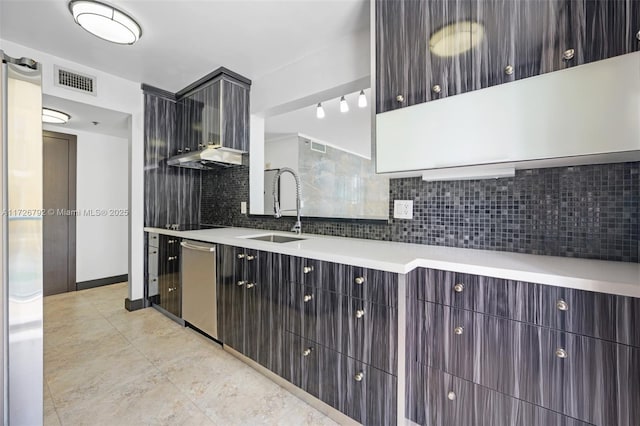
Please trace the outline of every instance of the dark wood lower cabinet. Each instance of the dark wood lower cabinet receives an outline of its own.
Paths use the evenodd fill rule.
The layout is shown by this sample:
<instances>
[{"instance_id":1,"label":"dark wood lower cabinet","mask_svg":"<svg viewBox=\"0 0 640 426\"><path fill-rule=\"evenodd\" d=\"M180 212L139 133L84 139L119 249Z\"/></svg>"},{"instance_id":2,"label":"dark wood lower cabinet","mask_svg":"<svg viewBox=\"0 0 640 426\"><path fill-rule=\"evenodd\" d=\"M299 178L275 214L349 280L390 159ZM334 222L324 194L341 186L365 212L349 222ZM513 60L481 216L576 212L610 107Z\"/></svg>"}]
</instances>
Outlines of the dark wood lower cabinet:
<instances>
[{"instance_id":1,"label":"dark wood lower cabinet","mask_svg":"<svg viewBox=\"0 0 640 426\"><path fill-rule=\"evenodd\" d=\"M285 351L289 366L284 377L300 388L359 422L368 425L396 425L396 417L397 377L311 341L287 332L286 337Z\"/></svg>"},{"instance_id":2,"label":"dark wood lower cabinet","mask_svg":"<svg viewBox=\"0 0 640 426\"><path fill-rule=\"evenodd\" d=\"M158 294L154 301L155 304L177 317L181 319L181 292L180 269L180 242L179 238L165 235L159 235L158 260Z\"/></svg>"},{"instance_id":3,"label":"dark wood lower cabinet","mask_svg":"<svg viewBox=\"0 0 640 426\"><path fill-rule=\"evenodd\" d=\"M629 383L627 377L640 378L640 349L578 335L426 302L418 302L415 320L409 340L418 341L408 355L413 360L514 397L596 425L621 425L632 426L640 416L640 386Z\"/></svg>"},{"instance_id":4,"label":"dark wood lower cabinet","mask_svg":"<svg viewBox=\"0 0 640 426\"><path fill-rule=\"evenodd\" d=\"M437 426L451 426L456 425L477 426L586 426L590 424L520 400L475 384L416 362L412 362L407 365L406 417L420 425Z\"/></svg>"}]
</instances>

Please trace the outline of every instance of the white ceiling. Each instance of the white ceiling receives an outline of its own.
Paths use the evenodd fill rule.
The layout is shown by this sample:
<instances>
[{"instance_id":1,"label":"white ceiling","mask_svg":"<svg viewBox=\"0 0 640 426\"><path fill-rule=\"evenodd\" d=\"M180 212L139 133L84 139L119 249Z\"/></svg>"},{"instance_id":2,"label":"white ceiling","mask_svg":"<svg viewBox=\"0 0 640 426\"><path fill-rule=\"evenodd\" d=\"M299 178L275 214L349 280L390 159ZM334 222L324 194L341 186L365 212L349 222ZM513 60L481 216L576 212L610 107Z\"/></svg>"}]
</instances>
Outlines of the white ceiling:
<instances>
[{"instance_id":1,"label":"white ceiling","mask_svg":"<svg viewBox=\"0 0 640 426\"><path fill-rule=\"evenodd\" d=\"M72 116L67 124L47 124L58 131L63 133L67 130L77 130L98 133L121 138L128 139L130 135L128 124L129 114L124 113L77 102L70 100L44 94L43 97L43 106L64 112ZM99 124L93 124L94 121Z\"/></svg>"},{"instance_id":2,"label":"white ceiling","mask_svg":"<svg viewBox=\"0 0 640 426\"><path fill-rule=\"evenodd\" d=\"M254 80L320 49L331 41L367 29L369 25L369 0L205 0L196 1L176 0L116 0L110 1L135 18L141 25L143 32L141 39L135 45L126 46L109 43L89 34L74 23L67 6L68 0L0 0L0 38L36 49L134 81L146 83L166 90L177 91L222 65Z\"/></svg>"},{"instance_id":3,"label":"white ceiling","mask_svg":"<svg viewBox=\"0 0 640 426\"><path fill-rule=\"evenodd\" d=\"M300 134L310 138L368 158L371 156L371 90L366 88L365 93L368 103L367 108L358 108L357 103L359 91L345 96L350 109L347 113L341 113L339 107L339 97L322 102L326 117L320 120L316 116L316 104L280 115L269 117L265 120L265 139L267 143L264 149L269 149L268 141L278 139L291 134Z\"/></svg>"}]
</instances>

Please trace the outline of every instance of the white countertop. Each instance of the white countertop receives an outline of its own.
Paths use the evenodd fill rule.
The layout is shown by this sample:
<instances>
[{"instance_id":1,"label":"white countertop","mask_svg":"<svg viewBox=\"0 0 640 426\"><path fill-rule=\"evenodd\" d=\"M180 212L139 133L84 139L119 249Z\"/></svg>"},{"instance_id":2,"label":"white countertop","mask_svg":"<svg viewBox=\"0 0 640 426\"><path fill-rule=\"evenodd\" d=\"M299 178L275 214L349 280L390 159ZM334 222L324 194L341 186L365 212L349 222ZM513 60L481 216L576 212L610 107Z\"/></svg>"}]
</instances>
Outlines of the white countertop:
<instances>
[{"instance_id":1,"label":"white countertop","mask_svg":"<svg viewBox=\"0 0 640 426\"><path fill-rule=\"evenodd\" d=\"M305 234L300 235L306 240L284 243L277 243L253 240L247 238L271 233L281 235L296 236L289 232L230 227L195 231L174 231L156 228L145 228L144 230L188 239L229 245L370 268L398 273L406 273L418 267L423 267L523 281L640 298L640 263L618 262L482 250L412 244L395 242Z\"/></svg>"}]
</instances>

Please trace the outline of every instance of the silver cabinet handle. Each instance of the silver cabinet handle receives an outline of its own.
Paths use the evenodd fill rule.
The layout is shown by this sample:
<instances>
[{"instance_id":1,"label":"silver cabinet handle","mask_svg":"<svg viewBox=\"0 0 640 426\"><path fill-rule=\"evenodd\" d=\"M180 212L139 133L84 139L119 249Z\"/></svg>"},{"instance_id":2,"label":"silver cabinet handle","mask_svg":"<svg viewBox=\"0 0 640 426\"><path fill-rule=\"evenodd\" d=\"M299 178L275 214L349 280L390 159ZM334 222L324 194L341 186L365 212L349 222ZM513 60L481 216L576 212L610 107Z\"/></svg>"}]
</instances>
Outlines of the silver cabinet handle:
<instances>
[{"instance_id":1,"label":"silver cabinet handle","mask_svg":"<svg viewBox=\"0 0 640 426\"><path fill-rule=\"evenodd\" d=\"M559 299L556 304L557 309L561 311L566 311L569 309L569 305L568 304L565 300L561 299Z\"/></svg>"},{"instance_id":2,"label":"silver cabinet handle","mask_svg":"<svg viewBox=\"0 0 640 426\"><path fill-rule=\"evenodd\" d=\"M405 98L403 95L400 94L396 96L396 101L402 103L400 102L404 102Z\"/></svg>"},{"instance_id":3,"label":"silver cabinet handle","mask_svg":"<svg viewBox=\"0 0 640 426\"><path fill-rule=\"evenodd\" d=\"M507 65L504 69L504 73L507 75L512 75L514 71L514 69L512 65Z\"/></svg>"},{"instance_id":4,"label":"silver cabinet handle","mask_svg":"<svg viewBox=\"0 0 640 426\"><path fill-rule=\"evenodd\" d=\"M361 309L362 310L357 310L356 313L356 318L361 318L365 315L365 311Z\"/></svg>"},{"instance_id":5,"label":"silver cabinet handle","mask_svg":"<svg viewBox=\"0 0 640 426\"><path fill-rule=\"evenodd\" d=\"M303 273L306 274L307 274L313 271L314 269L314 267L312 266L306 266L304 267L303 268Z\"/></svg>"},{"instance_id":6,"label":"silver cabinet handle","mask_svg":"<svg viewBox=\"0 0 640 426\"><path fill-rule=\"evenodd\" d=\"M306 357L310 355L312 353L313 349L313 348L310 347L306 349L303 352L303 356Z\"/></svg>"},{"instance_id":7,"label":"silver cabinet handle","mask_svg":"<svg viewBox=\"0 0 640 426\"><path fill-rule=\"evenodd\" d=\"M462 326L459 326L454 328L454 333L457 335L461 335L463 334L463 330L464 330Z\"/></svg>"},{"instance_id":8,"label":"silver cabinet handle","mask_svg":"<svg viewBox=\"0 0 640 426\"><path fill-rule=\"evenodd\" d=\"M185 148L184 149L185 152L190 152L191 150L191 148L187 147Z\"/></svg>"},{"instance_id":9,"label":"silver cabinet handle","mask_svg":"<svg viewBox=\"0 0 640 426\"><path fill-rule=\"evenodd\" d=\"M251 261L254 260L255 256L251 255L247 255L246 258L247 261Z\"/></svg>"},{"instance_id":10,"label":"silver cabinet handle","mask_svg":"<svg viewBox=\"0 0 640 426\"><path fill-rule=\"evenodd\" d=\"M356 277L355 279L355 283L358 284L363 284L365 282L365 278L363 277Z\"/></svg>"},{"instance_id":11,"label":"silver cabinet handle","mask_svg":"<svg viewBox=\"0 0 640 426\"><path fill-rule=\"evenodd\" d=\"M168 240L168 244L175 244L177 241L178 240Z\"/></svg>"},{"instance_id":12,"label":"silver cabinet handle","mask_svg":"<svg viewBox=\"0 0 640 426\"><path fill-rule=\"evenodd\" d=\"M239 253L237 256L238 259L242 259L245 258L246 255L243 253Z\"/></svg>"},{"instance_id":13,"label":"silver cabinet handle","mask_svg":"<svg viewBox=\"0 0 640 426\"><path fill-rule=\"evenodd\" d=\"M256 284L251 282L248 282L246 285L246 287L247 289L252 288L256 286Z\"/></svg>"},{"instance_id":14,"label":"silver cabinet handle","mask_svg":"<svg viewBox=\"0 0 640 426\"><path fill-rule=\"evenodd\" d=\"M169 261L177 260L179 258L176 256L169 256L168 258L168 262Z\"/></svg>"},{"instance_id":15,"label":"silver cabinet handle","mask_svg":"<svg viewBox=\"0 0 640 426\"><path fill-rule=\"evenodd\" d=\"M568 355L565 349L561 348L557 348L559 349L556 349L555 353L557 357L563 359L568 357Z\"/></svg>"},{"instance_id":16,"label":"silver cabinet handle","mask_svg":"<svg viewBox=\"0 0 640 426\"><path fill-rule=\"evenodd\" d=\"M171 292L177 290L177 287L172 287L174 288L169 288L168 291Z\"/></svg>"},{"instance_id":17,"label":"silver cabinet handle","mask_svg":"<svg viewBox=\"0 0 640 426\"><path fill-rule=\"evenodd\" d=\"M454 285L454 291L458 293L461 293L464 289L464 284L460 283Z\"/></svg>"},{"instance_id":18,"label":"silver cabinet handle","mask_svg":"<svg viewBox=\"0 0 640 426\"><path fill-rule=\"evenodd\" d=\"M248 283L246 282L248 281L239 281L235 284L237 284L237 286L242 286Z\"/></svg>"},{"instance_id":19,"label":"silver cabinet handle","mask_svg":"<svg viewBox=\"0 0 640 426\"><path fill-rule=\"evenodd\" d=\"M183 242L180 243L181 246L185 248L195 250L207 252L215 252L215 247L208 247L200 246L189 243L183 241Z\"/></svg>"},{"instance_id":20,"label":"silver cabinet handle","mask_svg":"<svg viewBox=\"0 0 640 426\"><path fill-rule=\"evenodd\" d=\"M569 60L573 59L575 54L575 50L571 48L566 50L563 53L563 59L565 60Z\"/></svg>"},{"instance_id":21,"label":"silver cabinet handle","mask_svg":"<svg viewBox=\"0 0 640 426\"><path fill-rule=\"evenodd\" d=\"M364 376L364 374L363 372L359 372L354 375L354 379L359 382L363 380Z\"/></svg>"},{"instance_id":22,"label":"silver cabinet handle","mask_svg":"<svg viewBox=\"0 0 640 426\"><path fill-rule=\"evenodd\" d=\"M441 86L439 84L435 84L432 88L432 91L437 94L441 92Z\"/></svg>"},{"instance_id":23,"label":"silver cabinet handle","mask_svg":"<svg viewBox=\"0 0 640 426\"><path fill-rule=\"evenodd\" d=\"M452 401L456 399L456 395L455 392L451 391L449 391L447 395L447 398Z\"/></svg>"},{"instance_id":24,"label":"silver cabinet handle","mask_svg":"<svg viewBox=\"0 0 640 426\"><path fill-rule=\"evenodd\" d=\"M313 296L309 294L310 295L304 295L303 299L305 303L310 301L311 299L312 301Z\"/></svg>"}]
</instances>

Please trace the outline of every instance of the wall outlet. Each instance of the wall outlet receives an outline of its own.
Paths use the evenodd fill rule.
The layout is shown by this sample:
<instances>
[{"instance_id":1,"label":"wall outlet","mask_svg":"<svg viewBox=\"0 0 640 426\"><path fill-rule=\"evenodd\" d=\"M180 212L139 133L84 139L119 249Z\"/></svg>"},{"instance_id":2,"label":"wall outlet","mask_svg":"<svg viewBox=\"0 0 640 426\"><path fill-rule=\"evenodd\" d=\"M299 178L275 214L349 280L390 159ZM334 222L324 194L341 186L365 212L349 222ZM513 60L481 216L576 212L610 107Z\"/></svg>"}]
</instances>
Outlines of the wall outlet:
<instances>
[{"instance_id":1,"label":"wall outlet","mask_svg":"<svg viewBox=\"0 0 640 426\"><path fill-rule=\"evenodd\" d=\"M397 219L413 219L413 200L394 200L394 213L393 217Z\"/></svg>"},{"instance_id":2,"label":"wall outlet","mask_svg":"<svg viewBox=\"0 0 640 426\"><path fill-rule=\"evenodd\" d=\"M247 203L245 202L241 202L241 214L246 214L247 212Z\"/></svg>"}]
</instances>

